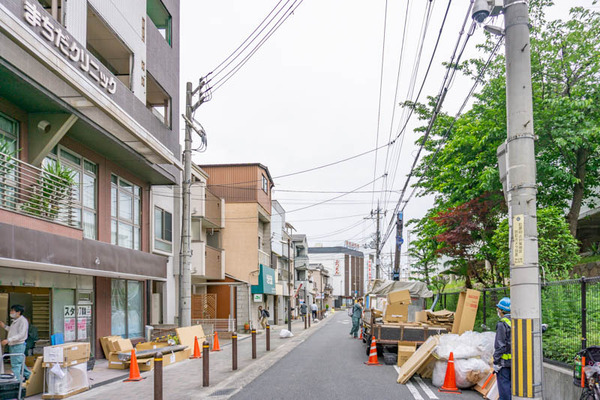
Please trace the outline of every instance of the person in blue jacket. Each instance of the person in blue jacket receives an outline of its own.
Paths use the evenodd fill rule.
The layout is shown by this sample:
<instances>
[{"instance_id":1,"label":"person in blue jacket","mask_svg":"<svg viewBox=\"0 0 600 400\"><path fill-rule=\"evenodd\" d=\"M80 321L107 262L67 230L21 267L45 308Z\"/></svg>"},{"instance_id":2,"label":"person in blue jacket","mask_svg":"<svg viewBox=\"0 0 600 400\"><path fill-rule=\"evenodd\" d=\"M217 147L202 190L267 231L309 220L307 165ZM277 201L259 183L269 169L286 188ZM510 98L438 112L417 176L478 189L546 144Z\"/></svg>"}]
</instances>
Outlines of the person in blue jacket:
<instances>
[{"instance_id":1,"label":"person in blue jacket","mask_svg":"<svg viewBox=\"0 0 600 400\"><path fill-rule=\"evenodd\" d=\"M504 296L496 306L498 313L500 319L496 326L496 332L493 357L494 369L496 373L499 396L499 400L512 400L511 389L511 369L512 364L511 341L511 318L510 314L511 306L510 298Z\"/></svg>"}]
</instances>

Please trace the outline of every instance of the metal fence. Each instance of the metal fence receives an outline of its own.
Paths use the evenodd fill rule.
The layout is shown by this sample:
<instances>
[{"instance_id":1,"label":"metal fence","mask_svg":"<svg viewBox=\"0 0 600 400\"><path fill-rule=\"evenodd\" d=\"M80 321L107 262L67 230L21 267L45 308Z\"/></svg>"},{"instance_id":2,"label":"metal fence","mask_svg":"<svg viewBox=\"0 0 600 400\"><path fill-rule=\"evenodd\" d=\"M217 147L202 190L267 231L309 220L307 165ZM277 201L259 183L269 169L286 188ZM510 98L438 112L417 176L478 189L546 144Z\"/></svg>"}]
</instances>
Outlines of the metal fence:
<instances>
[{"instance_id":1,"label":"metal fence","mask_svg":"<svg viewBox=\"0 0 600 400\"><path fill-rule=\"evenodd\" d=\"M548 325L548 329L543 335L543 345L544 359L549 362L567 365L571 365L577 352L583 348L594 345L600 345L600 277L594 277L543 283L541 297L542 309L542 322ZM480 300L474 331L495 330L496 324L499 320L495 306L501 298L510 296L510 291L508 287L483 289ZM435 306L434 311L445 309L452 311L456 310L459 292L442 293ZM431 299L426 306L431 307Z\"/></svg>"}]
</instances>

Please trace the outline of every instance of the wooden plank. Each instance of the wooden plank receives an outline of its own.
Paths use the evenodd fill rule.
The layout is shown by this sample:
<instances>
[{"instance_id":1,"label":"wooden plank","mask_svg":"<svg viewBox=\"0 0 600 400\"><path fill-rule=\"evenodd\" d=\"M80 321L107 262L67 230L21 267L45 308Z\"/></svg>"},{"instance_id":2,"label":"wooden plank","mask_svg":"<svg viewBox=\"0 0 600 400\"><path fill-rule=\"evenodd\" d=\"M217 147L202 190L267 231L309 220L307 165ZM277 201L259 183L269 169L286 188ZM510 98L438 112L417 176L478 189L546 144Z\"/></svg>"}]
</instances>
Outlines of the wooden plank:
<instances>
[{"instance_id":1,"label":"wooden plank","mask_svg":"<svg viewBox=\"0 0 600 400\"><path fill-rule=\"evenodd\" d=\"M417 350L400 368L398 379L398 383L406 384L410 379L421 367L423 365L428 362L434 350L439 343L439 336L432 336L422 345Z\"/></svg>"}]
</instances>

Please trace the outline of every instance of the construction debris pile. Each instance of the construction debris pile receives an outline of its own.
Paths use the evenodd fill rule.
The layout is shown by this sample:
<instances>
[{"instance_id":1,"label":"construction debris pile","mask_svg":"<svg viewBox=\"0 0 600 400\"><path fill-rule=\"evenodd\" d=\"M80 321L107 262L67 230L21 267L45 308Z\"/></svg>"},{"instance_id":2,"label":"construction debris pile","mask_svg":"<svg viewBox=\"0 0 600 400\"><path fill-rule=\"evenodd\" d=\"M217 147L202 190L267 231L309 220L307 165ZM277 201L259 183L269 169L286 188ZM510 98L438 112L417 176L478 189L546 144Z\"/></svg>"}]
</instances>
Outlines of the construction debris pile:
<instances>
[{"instance_id":1,"label":"construction debris pile","mask_svg":"<svg viewBox=\"0 0 600 400\"><path fill-rule=\"evenodd\" d=\"M498 395L493 366L493 359L495 332L473 332L474 324L479 302L479 292L472 290L466 290L460 294L456 312L445 310L436 312L424 311L416 313L416 321L433 326L439 326L447 328L451 333L433 336L429 337L421 346L417 348L404 341L398 342L398 363L400 367L398 383L406 384L413 375L417 374L423 378L431 379L434 386L444 389L448 386L448 377L447 372L450 367L453 371L450 386L456 390L473 388L480 393L487 399L496 400Z\"/></svg>"}]
</instances>

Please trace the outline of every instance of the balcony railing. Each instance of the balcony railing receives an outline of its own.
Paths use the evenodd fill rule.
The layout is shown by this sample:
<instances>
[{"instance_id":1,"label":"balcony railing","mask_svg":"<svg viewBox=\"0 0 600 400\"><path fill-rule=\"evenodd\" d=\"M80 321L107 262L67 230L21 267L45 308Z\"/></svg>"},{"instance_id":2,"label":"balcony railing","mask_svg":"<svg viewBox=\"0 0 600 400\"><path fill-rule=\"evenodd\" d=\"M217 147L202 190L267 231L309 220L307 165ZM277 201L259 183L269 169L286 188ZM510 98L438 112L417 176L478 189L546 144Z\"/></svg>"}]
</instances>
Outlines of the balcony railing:
<instances>
[{"instance_id":1,"label":"balcony railing","mask_svg":"<svg viewBox=\"0 0 600 400\"><path fill-rule=\"evenodd\" d=\"M207 189L205 189L206 196L205 203L205 220L212 225L210 227L218 228L222 228L222 208L221 210L222 203L221 199L215 195Z\"/></svg>"},{"instance_id":2,"label":"balcony railing","mask_svg":"<svg viewBox=\"0 0 600 400\"><path fill-rule=\"evenodd\" d=\"M259 264L269 267L271 266L271 256L265 252L261 250L258 250L258 258Z\"/></svg>"},{"instance_id":3,"label":"balcony railing","mask_svg":"<svg viewBox=\"0 0 600 400\"><path fill-rule=\"evenodd\" d=\"M0 152L0 208L52 222L74 227L80 227L80 222L77 216L74 202L75 186L73 180L56 175L45 169L41 169L24 162L13 156Z\"/></svg>"}]
</instances>

